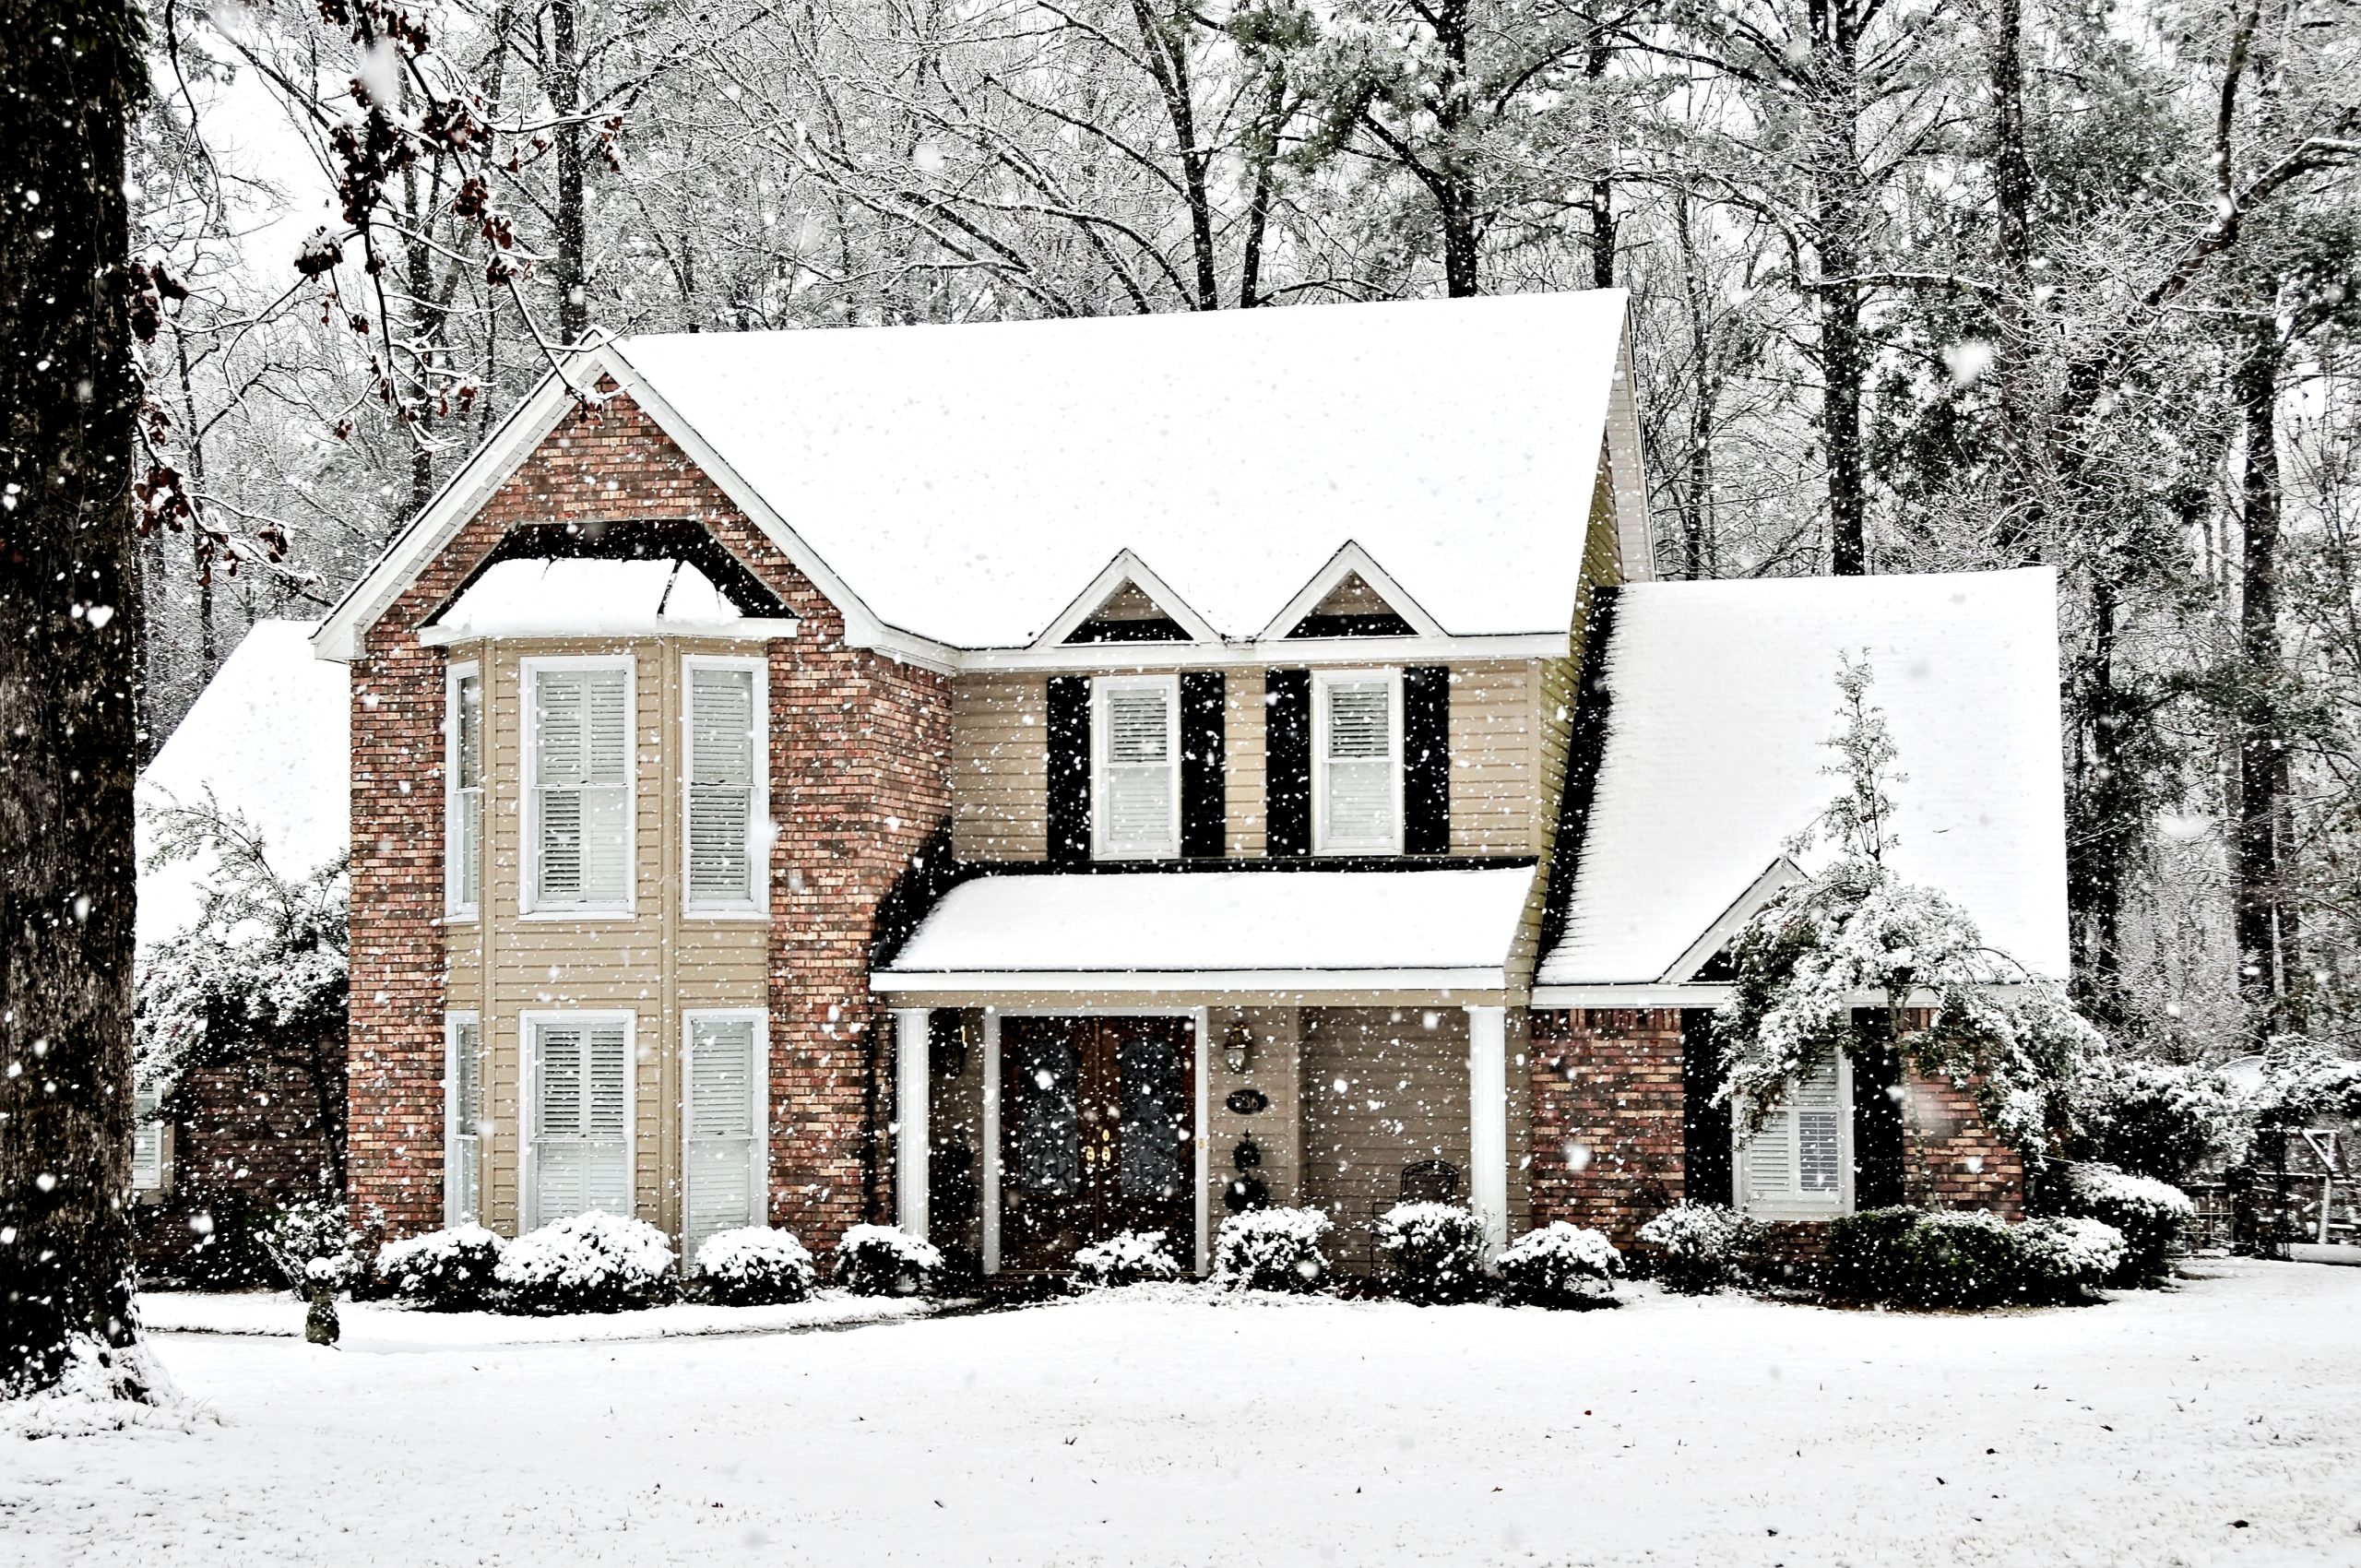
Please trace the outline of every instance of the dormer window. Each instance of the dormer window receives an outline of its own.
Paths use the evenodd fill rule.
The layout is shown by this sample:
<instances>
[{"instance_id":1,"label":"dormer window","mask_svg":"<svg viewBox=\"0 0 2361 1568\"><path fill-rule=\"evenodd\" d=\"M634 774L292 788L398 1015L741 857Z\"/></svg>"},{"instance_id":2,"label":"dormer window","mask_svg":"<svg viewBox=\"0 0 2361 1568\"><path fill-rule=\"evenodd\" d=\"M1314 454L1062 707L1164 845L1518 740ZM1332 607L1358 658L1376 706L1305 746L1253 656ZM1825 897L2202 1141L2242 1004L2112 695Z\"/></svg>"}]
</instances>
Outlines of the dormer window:
<instances>
[{"instance_id":1,"label":"dormer window","mask_svg":"<svg viewBox=\"0 0 2361 1568\"><path fill-rule=\"evenodd\" d=\"M1402 682L1399 671L1319 671L1314 678L1313 836L1316 854L1399 854L1403 848Z\"/></svg>"},{"instance_id":2,"label":"dormer window","mask_svg":"<svg viewBox=\"0 0 2361 1568\"><path fill-rule=\"evenodd\" d=\"M1179 853L1180 810L1178 678L1168 675L1132 677L1101 677L1093 682L1092 754L1095 760L1092 853L1098 860L1170 859Z\"/></svg>"}]
</instances>

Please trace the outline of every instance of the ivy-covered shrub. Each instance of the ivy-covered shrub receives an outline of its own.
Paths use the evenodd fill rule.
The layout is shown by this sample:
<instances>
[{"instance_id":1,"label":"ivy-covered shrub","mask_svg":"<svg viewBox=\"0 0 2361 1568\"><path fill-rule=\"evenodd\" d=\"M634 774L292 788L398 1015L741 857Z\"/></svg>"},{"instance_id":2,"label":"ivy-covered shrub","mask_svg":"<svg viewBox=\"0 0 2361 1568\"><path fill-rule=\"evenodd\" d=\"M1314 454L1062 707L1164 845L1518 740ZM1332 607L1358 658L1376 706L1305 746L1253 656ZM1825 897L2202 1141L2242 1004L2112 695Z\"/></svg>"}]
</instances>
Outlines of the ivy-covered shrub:
<instances>
[{"instance_id":1,"label":"ivy-covered shrub","mask_svg":"<svg viewBox=\"0 0 2361 1568\"><path fill-rule=\"evenodd\" d=\"M1823 1283L1832 1295L1924 1308L1979 1309L2070 1301L2105 1280L2121 1260L2122 1239L2108 1227L2079 1218L2041 1219L2014 1227L1986 1211L1927 1211L1900 1206L1845 1217L1832 1222Z\"/></svg>"},{"instance_id":2,"label":"ivy-covered shrub","mask_svg":"<svg viewBox=\"0 0 2361 1568\"><path fill-rule=\"evenodd\" d=\"M1430 1302L1465 1300L1486 1288L1487 1239L1482 1217L1464 1206L1438 1202L1415 1202L1394 1205L1377 1220L1374 1243L1402 1295L1411 1300Z\"/></svg>"},{"instance_id":3,"label":"ivy-covered shrub","mask_svg":"<svg viewBox=\"0 0 2361 1568\"><path fill-rule=\"evenodd\" d=\"M936 1286L946 1265L942 1253L929 1241L895 1228L863 1223L848 1230L836 1248L834 1275L837 1282L857 1294L868 1296L908 1296L926 1294Z\"/></svg>"},{"instance_id":4,"label":"ivy-covered shrub","mask_svg":"<svg viewBox=\"0 0 2361 1568\"><path fill-rule=\"evenodd\" d=\"M1096 1288L1111 1288L1179 1278L1182 1270L1169 1243L1167 1231L1124 1230L1101 1241L1079 1248L1074 1255L1074 1277L1081 1285Z\"/></svg>"},{"instance_id":5,"label":"ivy-covered shrub","mask_svg":"<svg viewBox=\"0 0 2361 1568\"><path fill-rule=\"evenodd\" d=\"M396 1298L414 1307L431 1311L478 1311L492 1307L499 1289L497 1275L504 1244L499 1237L481 1225L469 1224L385 1244L377 1253L376 1269L379 1279Z\"/></svg>"},{"instance_id":6,"label":"ivy-covered shrub","mask_svg":"<svg viewBox=\"0 0 2361 1568\"><path fill-rule=\"evenodd\" d=\"M1525 1234L1502 1252L1499 1262L1510 1300L1555 1309L1584 1308L1612 1302L1612 1279L1623 1270L1621 1253L1603 1232L1557 1221Z\"/></svg>"},{"instance_id":7,"label":"ivy-covered shrub","mask_svg":"<svg viewBox=\"0 0 2361 1568\"><path fill-rule=\"evenodd\" d=\"M2187 1181L2213 1157L2229 1152L2244 1141L2244 1108L2217 1070L2199 1066L2110 1058L2090 1075L2083 1094L2082 1151L2097 1162L2165 1182Z\"/></svg>"},{"instance_id":8,"label":"ivy-covered shrub","mask_svg":"<svg viewBox=\"0 0 2361 1568\"><path fill-rule=\"evenodd\" d=\"M1761 1226L1729 1206L1682 1202L1650 1219L1637 1233L1654 1277L1668 1289L1680 1294L1706 1293L1745 1282L1745 1259L1760 1246Z\"/></svg>"},{"instance_id":9,"label":"ivy-covered shrub","mask_svg":"<svg viewBox=\"0 0 2361 1568\"><path fill-rule=\"evenodd\" d=\"M553 1222L503 1246L496 1277L508 1310L540 1315L635 1310L663 1304L675 1295L675 1255L664 1233L644 1220L594 1211Z\"/></svg>"},{"instance_id":10,"label":"ivy-covered shrub","mask_svg":"<svg viewBox=\"0 0 2361 1568\"><path fill-rule=\"evenodd\" d=\"M808 1298L817 1277L814 1260L797 1237L787 1230L762 1227L744 1227L715 1232L700 1244L694 1262L695 1287L706 1299L721 1305L755 1306L801 1302Z\"/></svg>"},{"instance_id":11,"label":"ivy-covered shrub","mask_svg":"<svg viewBox=\"0 0 2361 1568\"><path fill-rule=\"evenodd\" d=\"M1216 1275L1231 1289L1302 1292L1317 1289L1331 1266L1323 1246L1334 1227L1327 1214L1317 1208L1279 1206L1247 1211L1224 1218L1216 1234L1215 1251Z\"/></svg>"},{"instance_id":12,"label":"ivy-covered shrub","mask_svg":"<svg viewBox=\"0 0 2361 1568\"><path fill-rule=\"evenodd\" d=\"M2127 1286L2160 1285L2170 1274L2169 1255L2195 1214L2194 1203L2180 1189L2151 1178L2131 1175L2105 1164L2084 1163L2068 1167L2062 1185L2063 1206L2068 1214L2100 1220L2120 1231L2127 1247L2127 1256L2110 1282Z\"/></svg>"}]
</instances>

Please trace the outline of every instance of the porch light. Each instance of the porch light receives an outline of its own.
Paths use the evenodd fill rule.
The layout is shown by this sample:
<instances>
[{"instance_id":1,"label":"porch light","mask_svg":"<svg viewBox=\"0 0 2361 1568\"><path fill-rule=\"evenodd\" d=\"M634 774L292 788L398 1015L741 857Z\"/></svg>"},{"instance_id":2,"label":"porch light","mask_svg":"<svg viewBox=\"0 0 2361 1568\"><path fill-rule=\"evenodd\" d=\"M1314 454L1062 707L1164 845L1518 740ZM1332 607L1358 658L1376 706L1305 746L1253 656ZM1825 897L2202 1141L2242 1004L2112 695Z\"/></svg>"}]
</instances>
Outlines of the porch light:
<instances>
[{"instance_id":1,"label":"porch light","mask_svg":"<svg viewBox=\"0 0 2361 1568\"><path fill-rule=\"evenodd\" d=\"M1246 1072L1250 1064L1253 1036L1251 1027L1242 1018L1232 1020L1225 1028L1222 1044L1225 1063L1232 1074L1241 1075Z\"/></svg>"}]
</instances>

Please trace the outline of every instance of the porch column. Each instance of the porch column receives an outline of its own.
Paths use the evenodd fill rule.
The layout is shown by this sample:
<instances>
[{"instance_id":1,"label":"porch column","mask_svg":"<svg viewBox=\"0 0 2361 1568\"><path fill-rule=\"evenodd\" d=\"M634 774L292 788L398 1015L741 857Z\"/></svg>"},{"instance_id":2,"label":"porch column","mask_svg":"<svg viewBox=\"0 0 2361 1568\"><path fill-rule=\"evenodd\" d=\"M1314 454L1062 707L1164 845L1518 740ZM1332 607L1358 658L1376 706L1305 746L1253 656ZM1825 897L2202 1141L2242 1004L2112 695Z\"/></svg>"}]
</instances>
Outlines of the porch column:
<instances>
[{"instance_id":1,"label":"porch column","mask_svg":"<svg viewBox=\"0 0 2361 1568\"><path fill-rule=\"evenodd\" d=\"M1194 1272L1201 1277L1210 1273L1211 1218L1210 1197L1210 1087L1209 1012L1205 1006L1192 1008L1195 1099L1192 1109L1192 1160L1194 1197Z\"/></svg>"},{"instance_id":2,"label":"porch column","mask_svg":"<svg viewBox=\"0 0 2361 1568\"><path fill-rule=\"evenodd\" d=\"M896 1161L897 1224L923 1241L928 1231L930 1033L929 1009L896 1009L897 1090Z\"/></svg>"},{"instance_id":3,"label":"porch column","mask_svg":"<svg viewBox=\"0 0 2361 1568\"><path fill-rule=\"evenodd\" d=\"M981 1194L982 1268L987 1275L999 1273L1001 1265L1002 1172L1001 1015L996 1008L986 1008L983 1020Z\"/></svg>"},{"instance_id":4,"label":"porch column","mask_svg":"<svg viewBox=\"0 0 2361 1568\"><path fill-rule=\"evenodd\" d=\"M1506 1080L1506 1008L1501 1005L1467 1004L1465 1009L1469 1018L1469 1187L1472 1204L1484 1220L1488 1240L1494 1250L1506 1246L1508 1219L1508 1156Z\"/></svg>"}]
</instances>

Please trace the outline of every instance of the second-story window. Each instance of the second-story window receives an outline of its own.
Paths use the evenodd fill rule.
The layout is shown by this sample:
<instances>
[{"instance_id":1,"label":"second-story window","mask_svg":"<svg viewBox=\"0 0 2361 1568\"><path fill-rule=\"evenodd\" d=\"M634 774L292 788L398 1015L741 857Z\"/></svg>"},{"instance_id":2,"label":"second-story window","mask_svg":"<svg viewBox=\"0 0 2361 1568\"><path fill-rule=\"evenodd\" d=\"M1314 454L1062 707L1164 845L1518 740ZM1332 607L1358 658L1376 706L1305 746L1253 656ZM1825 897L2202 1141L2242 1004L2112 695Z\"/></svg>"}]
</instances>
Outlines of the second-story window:
<instances>
[{"instance_id":1,"label":"second-story window","mask_svg":"<svg viewBox=\"0 0 2361 1568\"><path fill-rule=\"evenodd\" d=\"M535 909L627 912L632 900L631 666L626 659L528 660L525 674L530 688L529 886Z\"/></svg>"},{"instance_id":2,"label":"second-story window","mask_svg":"<svg viewBox=\"0 0 2361 1568\"><path fill-rule=\"evenodd\" d=\"M686 665L688 899L692 909L711 911L758 911L763 891L763 754L764 682L756 661L691 659Z\"/></svg>"},{"instance_id":3,"label":"second-story window","mask_svg":"<svg viewBox=\"0 0 2361 1568\"><path fill-rule=\"evenodd\" d=\"M1321 854L1396 854L1402 851L1402 687L1397 672L1321 672L1314 680L1314 849Z\"/></svg>"},{"instance_id":4,"label":"second-story window","mask_svg":"<svg viewBox=\"0 0 2361 1568\"><path fill-rule=\"evenodd\" d=\"M475 916L480 903L482 850L483 713L481 680L478 668L471 664L453 668L447 692L446 749L449 761L449 790L446 807L446 912L454 916Z\"/></svg>"},{"instance_id":5,"label":"second-story window","mask_svg":"<svg viewBox=\"0 0 2361 1568\"><path fill-rule=\"evenodd\" d=\"M1101 860L1172 858L1178 854L1180 829L1180 747L1178 743L1179 695L1177 676L1102 677L1093 682L1093 755L1097 760L1093 816L1093 855Z\"/></svg>"}]
</instances>

